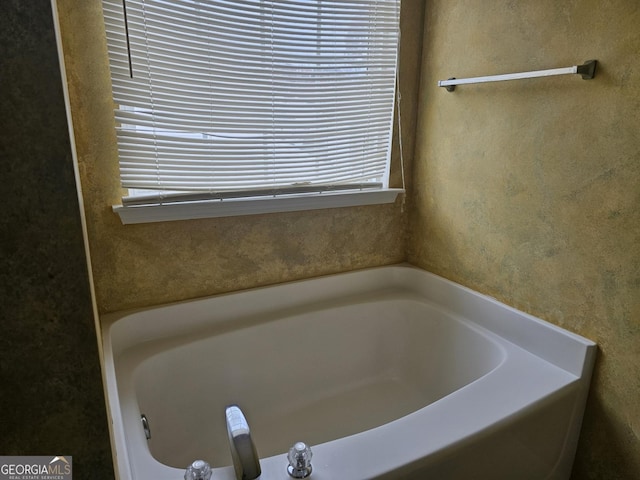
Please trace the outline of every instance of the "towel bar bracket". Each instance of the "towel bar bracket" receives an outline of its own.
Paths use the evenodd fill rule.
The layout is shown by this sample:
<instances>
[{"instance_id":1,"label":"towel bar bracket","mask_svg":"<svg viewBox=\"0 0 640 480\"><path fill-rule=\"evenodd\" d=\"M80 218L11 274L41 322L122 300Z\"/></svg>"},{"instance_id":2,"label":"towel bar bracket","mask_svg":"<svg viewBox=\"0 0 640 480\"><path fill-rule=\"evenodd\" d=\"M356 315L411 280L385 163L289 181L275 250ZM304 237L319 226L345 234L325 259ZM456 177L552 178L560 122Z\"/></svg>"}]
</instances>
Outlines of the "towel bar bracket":
<instances>
[{"instance_id":1,"label":"towel bar bracket","mask_svg":"<svg viewBox=\"0 0 640 480\"><path fill-rule=\"evenodd\" d=\"M596 60L590 60L581 65L577 66L577 73L581 75L583 79L587 80L594 79L597 62Z\"/></svg>"},{"instance_id":2,"label":"towel bar bracket","mask_svg":"<svg viewBox=\"0 0 640 480\"><path fill-rule=\"evenodd\" d=\"M452 92L455 91L455 85L446 85L445 87L448 92ZM453 80L457 79L454 77L452 77L447 80Z\"/></svg>"}]
</instances>

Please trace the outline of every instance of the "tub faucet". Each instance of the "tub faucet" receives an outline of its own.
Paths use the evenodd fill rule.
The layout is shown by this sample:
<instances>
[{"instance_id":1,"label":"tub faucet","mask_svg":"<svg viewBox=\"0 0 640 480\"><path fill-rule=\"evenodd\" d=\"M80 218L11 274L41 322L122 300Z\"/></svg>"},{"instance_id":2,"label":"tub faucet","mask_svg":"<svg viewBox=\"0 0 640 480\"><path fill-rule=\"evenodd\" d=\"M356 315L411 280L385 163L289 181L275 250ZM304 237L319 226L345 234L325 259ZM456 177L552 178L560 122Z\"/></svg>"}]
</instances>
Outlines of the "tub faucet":
<instances>
[{"instance_id":1,"label":"tub faucet","mask_svg":"<svg viewBox=\"0 0 640 480\"><path fill-rule=\"evenodd\" d=\"M230 448L237 480L252 480L258 478L261 473L261 469L257 452L251 437L250 429L244 415L241 410L237 405L231 405L226 408L226 422Z\"/></svg>"}]
</instances>

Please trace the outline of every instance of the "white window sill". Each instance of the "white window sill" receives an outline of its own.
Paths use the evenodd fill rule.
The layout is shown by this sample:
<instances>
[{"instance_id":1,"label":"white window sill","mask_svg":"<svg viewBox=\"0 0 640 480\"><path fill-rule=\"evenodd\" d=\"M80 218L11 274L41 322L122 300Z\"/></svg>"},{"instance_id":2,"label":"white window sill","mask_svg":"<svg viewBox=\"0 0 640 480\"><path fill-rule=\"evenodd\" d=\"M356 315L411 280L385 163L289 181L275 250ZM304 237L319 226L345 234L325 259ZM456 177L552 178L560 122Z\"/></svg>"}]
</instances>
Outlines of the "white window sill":
<instances>
[{"instance_id":1,"label":"white window sill","mask_svg":"<svg viewBox=\"0 0 640 480\"><path fill-rule=\"evenodd\" d=\"M352 192L336 192L311 195L295 195L272 197L261 197L193 202L188 202L132 206L114 205L113 209L120 217L123 224L147 223L169 221L235 216L332 208L392 203L396 200L398 194L403 193L404 189L381 189Z\"/></svg>"}]
</instances>

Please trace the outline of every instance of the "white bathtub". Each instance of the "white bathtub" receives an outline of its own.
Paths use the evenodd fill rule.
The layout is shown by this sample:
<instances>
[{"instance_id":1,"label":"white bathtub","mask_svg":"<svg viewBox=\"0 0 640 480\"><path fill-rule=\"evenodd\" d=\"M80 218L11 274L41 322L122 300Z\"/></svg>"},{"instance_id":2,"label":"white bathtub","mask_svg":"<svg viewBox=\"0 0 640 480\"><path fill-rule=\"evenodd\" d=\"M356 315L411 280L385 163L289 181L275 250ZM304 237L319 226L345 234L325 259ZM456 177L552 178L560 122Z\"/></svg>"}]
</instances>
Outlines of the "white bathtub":
<instances>
[{"instance_id":1,"label":"white bathtub","mask_svg":"<svg viewBox=\"0 0 640 480\"><path fill-rule=\"evenodd\" d=\"M263 480L288 480L285 451L298 440L313 446L313 480L351 480L377 478L531 480L569 478L596 351L594 343L437 276L409 266L392 266L336 275L103 317L105 369L117 471L121 480L181 480L186 466L196 459L208 460L214 468L213 480L234 479L223 412L227 405L237 403L247 416L261 461ZM150 423L151 438L147 441L140 420L143 413Z\"/></svg>"}]
</instances>

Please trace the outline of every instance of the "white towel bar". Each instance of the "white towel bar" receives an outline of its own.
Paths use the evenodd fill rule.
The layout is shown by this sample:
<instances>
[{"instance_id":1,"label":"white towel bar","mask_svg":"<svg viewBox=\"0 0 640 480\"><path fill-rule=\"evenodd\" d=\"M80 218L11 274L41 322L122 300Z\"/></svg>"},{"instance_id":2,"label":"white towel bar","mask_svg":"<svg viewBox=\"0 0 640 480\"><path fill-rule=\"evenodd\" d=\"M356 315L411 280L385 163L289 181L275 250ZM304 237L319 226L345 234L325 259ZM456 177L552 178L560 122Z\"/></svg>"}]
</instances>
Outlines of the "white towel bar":
<instances>
[{"instance_id":1,"label":"white towel bar","mask_svg":"<svg viewBox=\"0 0 640 480\"><path fill-rule=\"evenodd\" d=\"M578 65L569 67L516 73L489 76L485 76L462 79L451 78L447 80L438 81L438 87L445 87L450 92L455 91L455 86L460 85L480 83L503 81L551 76L569 74L580 74L583 79L594 79L597 60L589 60L582 65Z\"/></svg>"}]
</instances>

